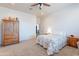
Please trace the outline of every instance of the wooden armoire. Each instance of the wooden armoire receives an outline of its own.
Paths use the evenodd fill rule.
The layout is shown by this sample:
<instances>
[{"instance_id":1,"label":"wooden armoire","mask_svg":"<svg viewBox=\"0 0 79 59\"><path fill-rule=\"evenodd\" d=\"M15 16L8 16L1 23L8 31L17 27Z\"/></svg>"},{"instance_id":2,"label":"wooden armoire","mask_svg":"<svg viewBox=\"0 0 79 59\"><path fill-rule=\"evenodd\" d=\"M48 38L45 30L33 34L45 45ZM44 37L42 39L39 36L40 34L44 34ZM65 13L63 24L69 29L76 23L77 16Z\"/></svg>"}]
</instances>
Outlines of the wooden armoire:
<instances>
[{"instance_id":1,"label":"wooden armoire","mask_svg":"<svg viewBox=\"0 0 79 59\"><path fill-rule=\"evenodd\" d=\"M17 18L9 18L8 20L4 19L2 21L2 46L11 45L12 44L19 43L19 22Z\"/></svg>"}]
</instances>

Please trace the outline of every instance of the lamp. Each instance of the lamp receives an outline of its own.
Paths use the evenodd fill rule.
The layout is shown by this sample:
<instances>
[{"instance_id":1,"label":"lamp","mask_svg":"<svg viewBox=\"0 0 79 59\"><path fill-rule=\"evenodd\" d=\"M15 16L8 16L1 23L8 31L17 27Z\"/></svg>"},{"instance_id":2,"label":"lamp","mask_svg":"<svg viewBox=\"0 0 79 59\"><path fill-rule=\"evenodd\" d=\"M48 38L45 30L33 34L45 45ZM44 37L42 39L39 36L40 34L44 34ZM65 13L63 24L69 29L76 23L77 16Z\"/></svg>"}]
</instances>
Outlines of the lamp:
<instances>
[{"instance_id":1,"label":"lamp","mask_svg":"<svg viewBox=\"0 0 79 59\"><path fill-rule=\"evenodd\" d=\"M48 26L47 33L48 34L52 34L52 29L49 27Z\"/></svg>"}]
</instances>

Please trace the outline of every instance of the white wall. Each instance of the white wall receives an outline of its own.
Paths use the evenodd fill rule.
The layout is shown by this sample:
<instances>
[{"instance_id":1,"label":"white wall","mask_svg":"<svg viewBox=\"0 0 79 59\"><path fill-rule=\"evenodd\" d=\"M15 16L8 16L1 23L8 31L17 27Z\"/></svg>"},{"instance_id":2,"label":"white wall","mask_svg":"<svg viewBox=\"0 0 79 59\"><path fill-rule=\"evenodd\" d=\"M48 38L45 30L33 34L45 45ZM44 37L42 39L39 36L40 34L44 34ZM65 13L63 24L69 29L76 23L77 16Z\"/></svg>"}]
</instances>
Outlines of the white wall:
<instances>
[{"instance_id":1,"label":"white wall","mask_svg":"<svg viewBox=\"0 0 79 59\"><path fill-rule=\"evenodd\" d=\"M14 10L6 8L0 7L0 40L3 40L1 38L1 19L5 16L16 16L18 18L19 22L19 31L20 35L19 38L20 36L20 41L26 40L34 35L35 35L36 31L35 33L36 28L35 30L36 24L36 17L33 15L21 12ZM1 44L1 41L0 42Z\"/></svg>"},{"instance_id":2,"label":"white wall","mask_svg":"<svg viewBox=\"0 0 79 59\"><path fill-rule=\"evenodd\" d=\"M79 5L77 4L78 5L73 5L59 11L60 12L55 12L48 16L49 17L44 17L46 18L43 22L42 24L43 28L42 30L41 28L42 32L43 33L47 31L47 28L51 28L53 33L58 32L59 33L63 32L61 33L67 33L67 35L73 34L79 36ZM41 19L41 21L42 21L42 20Z\"/></svg>"}]
</instances>

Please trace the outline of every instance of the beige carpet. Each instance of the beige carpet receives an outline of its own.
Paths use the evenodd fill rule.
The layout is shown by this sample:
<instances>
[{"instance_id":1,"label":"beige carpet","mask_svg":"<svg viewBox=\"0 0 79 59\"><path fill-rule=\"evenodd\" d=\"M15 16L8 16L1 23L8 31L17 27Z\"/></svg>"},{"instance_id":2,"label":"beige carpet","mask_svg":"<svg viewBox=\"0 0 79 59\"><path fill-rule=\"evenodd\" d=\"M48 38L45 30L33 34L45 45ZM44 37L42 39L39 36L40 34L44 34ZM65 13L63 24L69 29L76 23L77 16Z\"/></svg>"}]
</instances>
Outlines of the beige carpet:
<instances>
[{"instance_id":1,"label":"beige carpet","mask_svg":"<svg viewBox=\"0 0 79 59\"><path fill-rule=\"evenodd\" d=\"M1 47L0 50L0 55L5 56L47 56L46 50L39 45L37 45L34 39L30 39L30 40L22 42L18 44L10 45L11 46ZM57 54L53 54L56 56L79 56L79 49L74 48L66 46L65 48L61 49L59 53Z\"/></svg>"}]
</instances>

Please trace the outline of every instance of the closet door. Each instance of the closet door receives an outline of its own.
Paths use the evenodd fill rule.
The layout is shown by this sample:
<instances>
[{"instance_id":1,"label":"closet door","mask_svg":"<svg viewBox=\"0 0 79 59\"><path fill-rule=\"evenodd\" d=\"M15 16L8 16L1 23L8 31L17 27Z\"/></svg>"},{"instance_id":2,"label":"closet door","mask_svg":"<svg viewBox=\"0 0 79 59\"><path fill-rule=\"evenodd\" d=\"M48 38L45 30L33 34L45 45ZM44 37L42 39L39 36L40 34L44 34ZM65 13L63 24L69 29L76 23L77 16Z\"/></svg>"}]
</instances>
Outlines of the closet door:
<instances>
[{"instance_id":1,"label":"closet door","mask_svg":"<svg viewBox=\"0 0 79 59\"><path fill-rule=\"evenodd\" d=\"M13 22L13 27L14 39L14 43L18 43L19 41L19 22Z\"/></svg>"},{"instance_id":2,"label":"closet door","mask_svg":"<svg viewBox=\"0 0 79 59\"><path fill-rule=\"evenodd\" d=\"M3 21L3 45L8 45L13 43L13 37L14 39L13 34L13 23L10 21Z\"/></svg>"}]
</instances>

